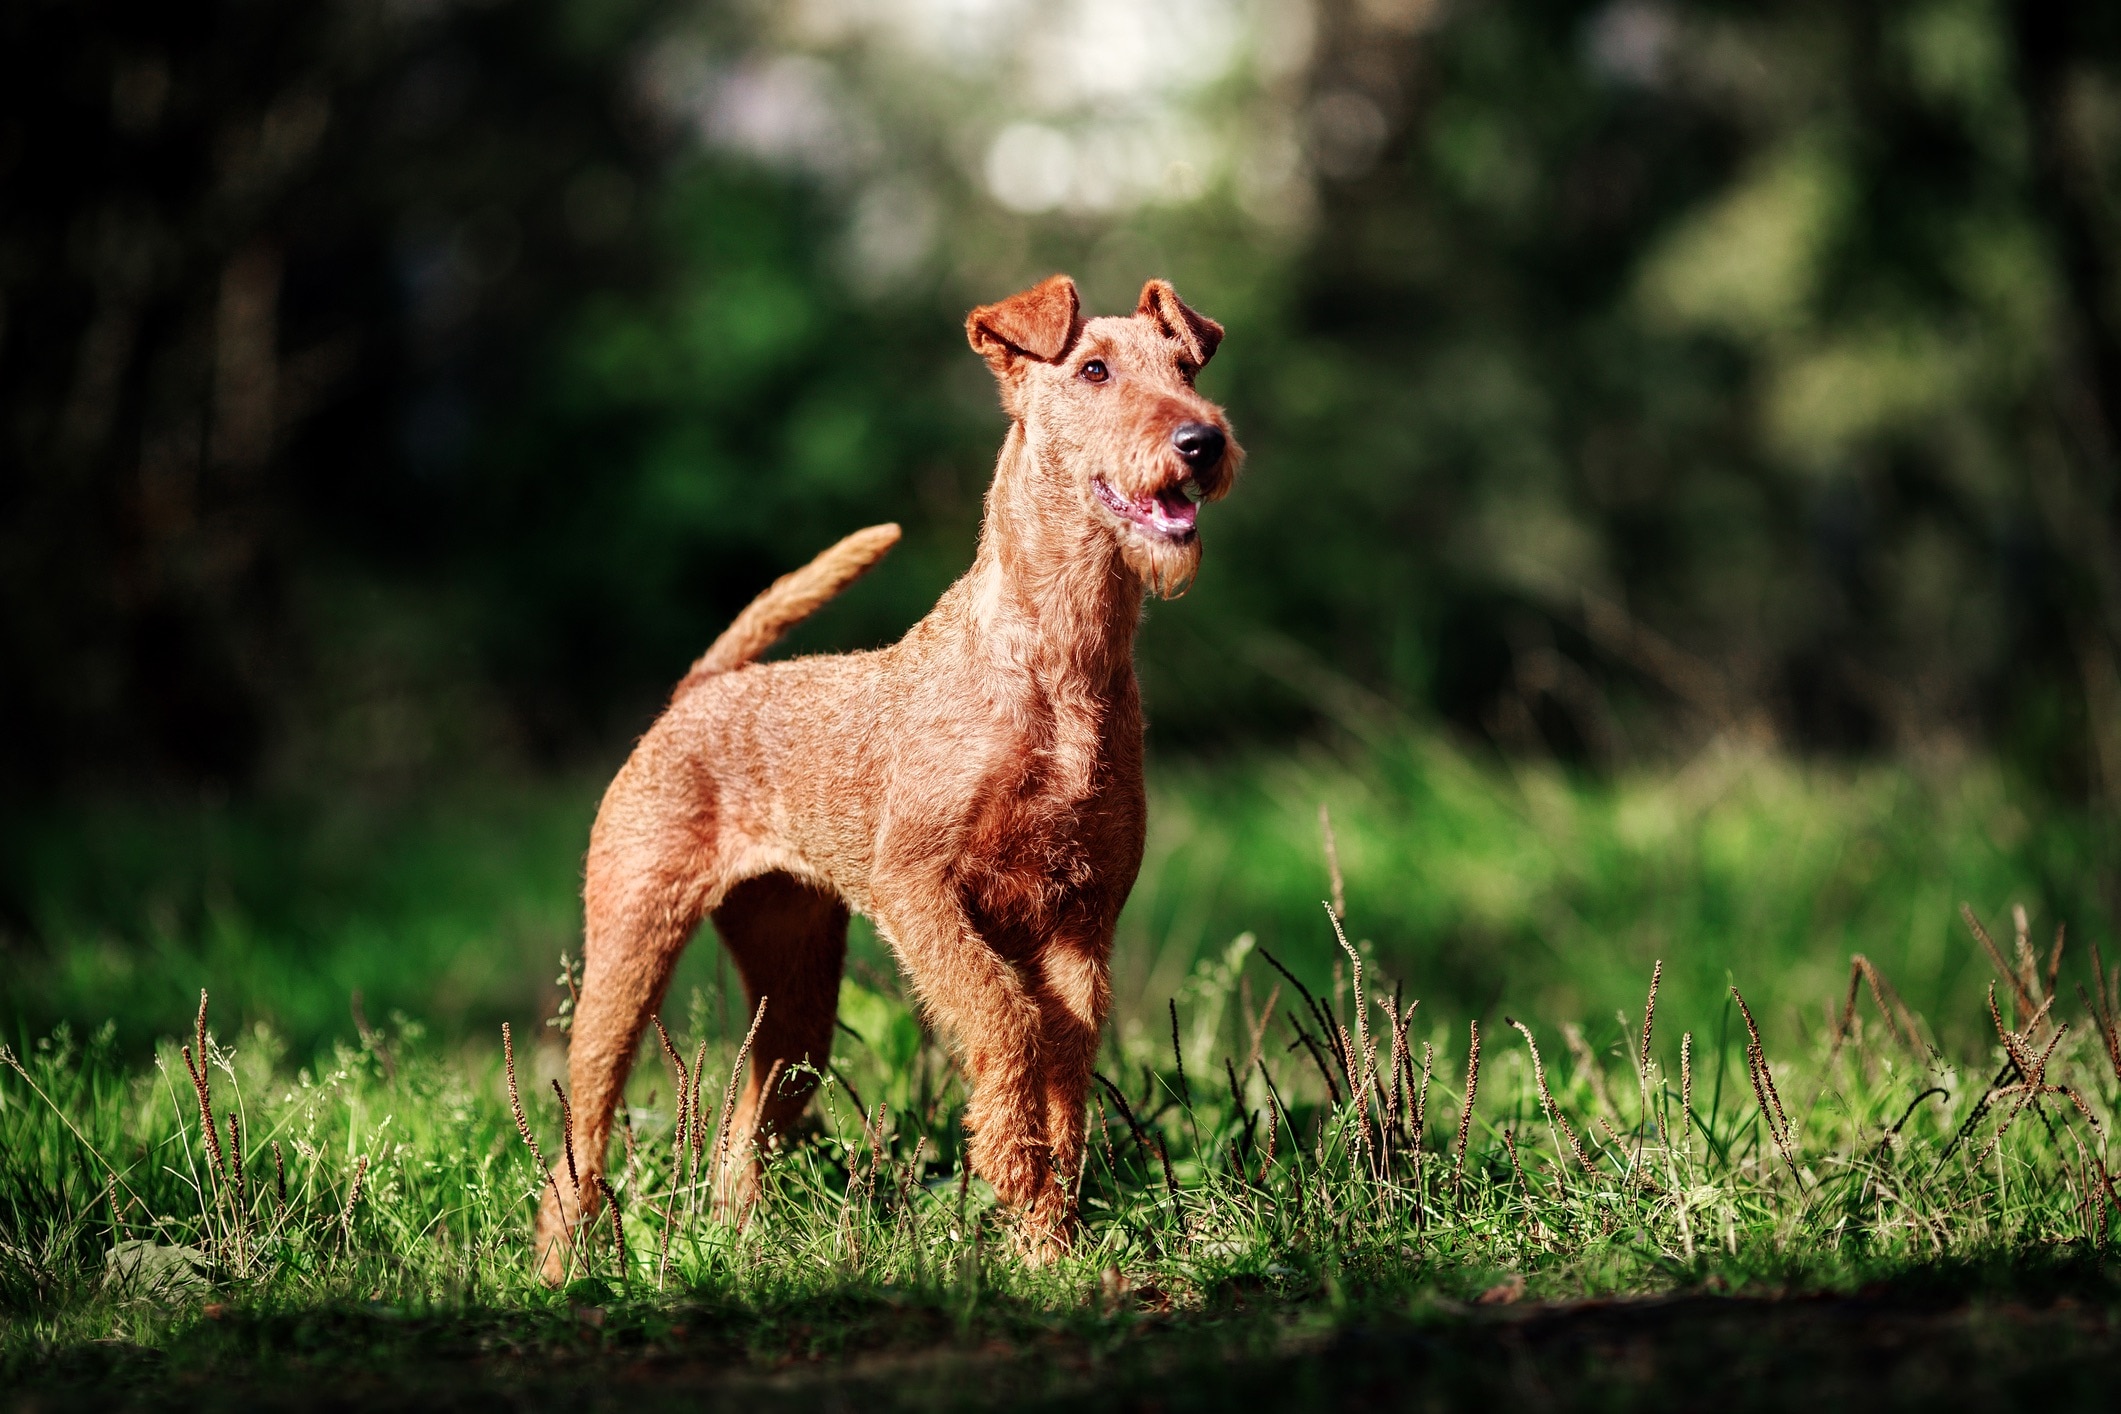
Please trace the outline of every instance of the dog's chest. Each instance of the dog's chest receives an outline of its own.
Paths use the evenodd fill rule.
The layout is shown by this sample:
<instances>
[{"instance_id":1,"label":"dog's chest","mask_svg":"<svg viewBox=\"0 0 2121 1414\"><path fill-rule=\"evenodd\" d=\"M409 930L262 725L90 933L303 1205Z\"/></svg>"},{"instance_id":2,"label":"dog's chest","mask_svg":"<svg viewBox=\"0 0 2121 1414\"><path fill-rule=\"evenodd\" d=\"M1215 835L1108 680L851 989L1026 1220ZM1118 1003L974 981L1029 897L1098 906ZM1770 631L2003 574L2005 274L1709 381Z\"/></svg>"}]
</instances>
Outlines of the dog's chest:
<instances>
[{"instance_id":1,"label":"dog's chest","mask_svg":"<svg viewBox=\"0 0 2121 1414\"><path fill-rule=\"evenodd\" d=\"M1138 860L1144 819L1140 801L1138 718L1118 722L1102 703L1102 711L1055 712L1020 744L1013 768L990 781L985 797L976 804L966 880L985 913L1033 928L1050 923L1076 897L1099 888L1105 876ZM1132 748L1115 734L1132 731Z\"/></svg>"}]
</instances>

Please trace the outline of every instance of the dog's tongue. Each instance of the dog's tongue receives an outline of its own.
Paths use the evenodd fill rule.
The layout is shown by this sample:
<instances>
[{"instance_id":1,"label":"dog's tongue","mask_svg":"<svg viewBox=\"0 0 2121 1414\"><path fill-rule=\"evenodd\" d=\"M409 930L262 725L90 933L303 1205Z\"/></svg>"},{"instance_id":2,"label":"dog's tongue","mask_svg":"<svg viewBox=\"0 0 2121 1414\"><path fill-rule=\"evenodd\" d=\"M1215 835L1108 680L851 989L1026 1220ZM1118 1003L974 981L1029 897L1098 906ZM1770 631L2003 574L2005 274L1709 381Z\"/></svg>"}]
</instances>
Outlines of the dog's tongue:
<instances>
[{"instance_id":1,"label":"dog's tongue","mask_svg":"<svg viewBox=\"0 0 2121 1414\"><path fill-rule=\"evenodd\" d=\"M1158 493L1153 499L1151 507L1152 518L1160 529L1173 532L1194 529L1198 507L1180 488L1174 487Z\"/></svg>"}]
</instances>

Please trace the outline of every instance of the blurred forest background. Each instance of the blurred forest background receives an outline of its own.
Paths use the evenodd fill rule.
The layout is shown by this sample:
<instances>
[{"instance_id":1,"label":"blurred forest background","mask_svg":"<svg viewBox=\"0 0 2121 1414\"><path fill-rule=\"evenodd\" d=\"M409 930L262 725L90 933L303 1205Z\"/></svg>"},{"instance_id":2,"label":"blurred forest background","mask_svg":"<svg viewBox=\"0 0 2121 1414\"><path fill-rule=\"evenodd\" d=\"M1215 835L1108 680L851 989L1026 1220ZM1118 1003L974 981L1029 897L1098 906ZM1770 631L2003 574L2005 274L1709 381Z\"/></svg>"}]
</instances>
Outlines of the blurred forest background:
<instances>
[{"instance_id":1,"label":"blurred forest background","mask_svg":"<svg viewBox=\"0 0 2121 1414\"><path fill-rule=\"evenodd\" d=\"M1789 0L1759 4L1451 0L793 0L323 0L309 4L17 0L0 11L0 905L17 1016L103 1005L144 953L260 930L301 937L295 899L438 890L489 921L515 881L477 892L487 840L561 943L594 789L686 664L756 589L853 526L897 518L909 537L887 565L799 636L804 651L894 638L967 562L1002 416L960 329L964 309L1063 268L1112 313L1157 273L1232 331L1202 386L1228 405L1253 458L1237 494L1206 517L1207 564L1192 597L1152 612L1140 653L1162 778L1211 800L1220 764L1300 759L1360 717L1502 776L1534 771L1595 794L1737 749L1805 771L1902 772L1853 813L1992 835L1993 879L2100 931L2115 908L2111 822L2121 764L2121 7L1966 0ZM1556 947L1548 914L1409 909L1421 948L1461 950L1519 926ZM1953 894L1911 845L1906 870L1947 921ZM1833 814L1854 797L1816 785L1803 808ZM93 982L30 983L94 957ZM376 926L402 951L410 904Z\"/></svg>"}]
</instances>

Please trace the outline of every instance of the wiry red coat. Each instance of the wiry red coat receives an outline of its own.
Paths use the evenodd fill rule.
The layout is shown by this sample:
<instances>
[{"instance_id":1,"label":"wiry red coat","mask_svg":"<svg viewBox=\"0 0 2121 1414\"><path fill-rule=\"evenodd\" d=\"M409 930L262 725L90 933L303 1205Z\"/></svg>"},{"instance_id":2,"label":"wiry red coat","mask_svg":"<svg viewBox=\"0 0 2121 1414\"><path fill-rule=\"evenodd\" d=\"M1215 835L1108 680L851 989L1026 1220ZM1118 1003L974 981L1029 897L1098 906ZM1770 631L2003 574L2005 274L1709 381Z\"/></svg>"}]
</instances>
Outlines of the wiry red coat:
<instances>
[{"instance_id":1,"label":"wiry red coat","mask_svg":"<svg viewBox=\"0 0 2121 1414\"><path fill-rule=\"evenodd\" d=\"M1024 1250L1042 1256L1070 1238L1068 1183L1082 1163L1086 1089L1109 999L1108 956L1115 920L1139 870L1145 829L1141 709L1131 652L1146 588L1171 593L1193 576L1200 552L1188 501L1224 495L1242 458L1222 412L1191 386L1223 332L1153 280L1130 317L1080 319L1072 280L1060 275L968 317L968 339L993 367L1012 424L1002 446L973 566L899 643L877 651L758 664L750 660L879 558L898 537L895 525L852 535L760 596L696 665L606 791L591 837L585 891L585 971L569 1057L580 1196L561 1181L540 1215L538 1238L548 1275L562 1274L572 1227L593 1208L614 1109L646 1024L691 933L710 914L753 1000L768 999L716 1197L724 1213L740 1211L756 1189L756 1139L791 1128L804 1107L831 1040L850 908L868 916L894 949L928 1014L955 1040L971 1078L972 1165L1023 1218Z\"/></svg>"}]
</instances>

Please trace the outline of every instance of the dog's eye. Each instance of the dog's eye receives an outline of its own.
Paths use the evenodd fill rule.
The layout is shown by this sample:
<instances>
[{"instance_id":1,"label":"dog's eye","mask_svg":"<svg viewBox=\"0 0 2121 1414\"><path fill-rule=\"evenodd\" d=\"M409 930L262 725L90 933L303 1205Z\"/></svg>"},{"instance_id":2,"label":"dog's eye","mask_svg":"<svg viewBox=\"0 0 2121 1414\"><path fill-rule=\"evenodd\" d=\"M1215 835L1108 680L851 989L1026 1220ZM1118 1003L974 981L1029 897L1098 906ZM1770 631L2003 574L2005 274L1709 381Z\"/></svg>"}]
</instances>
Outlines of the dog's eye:
<instances>
[{"instance_id":1,"label":"dog's eye","mask_svg":"<svg viewBox=\"0 0 2121 1414\"><path fill-rule=\"evenodd\" d=\"M1079 371L1079 376L1088 382L1095 384L1106 382L1109 377L1109 370L1102 360L1092 359L1084 364Z\"/></svg>"}]
</instances>

